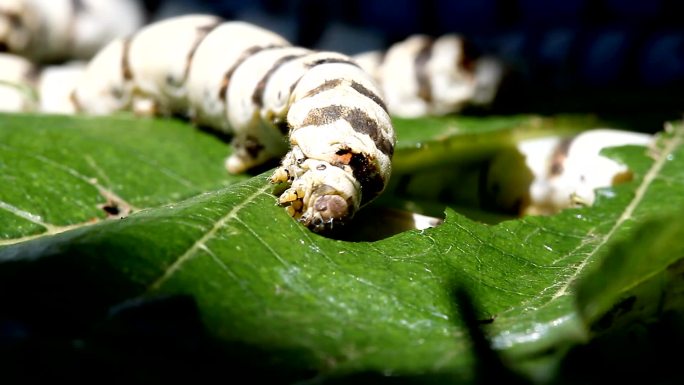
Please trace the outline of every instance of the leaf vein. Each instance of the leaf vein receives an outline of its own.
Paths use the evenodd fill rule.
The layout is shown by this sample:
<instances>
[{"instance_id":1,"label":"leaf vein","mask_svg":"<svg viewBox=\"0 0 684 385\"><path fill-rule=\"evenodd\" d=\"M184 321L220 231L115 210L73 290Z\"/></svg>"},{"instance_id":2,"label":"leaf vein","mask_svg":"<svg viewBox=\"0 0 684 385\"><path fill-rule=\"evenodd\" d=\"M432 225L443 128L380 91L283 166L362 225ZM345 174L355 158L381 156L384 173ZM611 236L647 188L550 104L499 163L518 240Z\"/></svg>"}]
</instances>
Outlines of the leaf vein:
<instances>
[{"instance_id":1,"label":"leaf vein","mask_svg":"<svg viewBox=\"0 0 684 385\"><path fill-rule=\"evenodd\" d=\"M243 225L248 232L260 243L284 266L289 266L289 263L274 249L258 234L247 224L239 218L236 217L234 220L239 223Z\"/></svg>"},{"instance_id":2,"label":"leaf vein","mask_svg":"<svg viewBox=\"0 0 684 385\"><path fill-rule=\"evenodd\" d=\"M197 255L197 251L206 248L206 242L210 240L216 233L219 230L232 220L238 220L237 214L257 197L265 192L271 186L267 184L258 189L249 196L244 199L240 204L234 206L226 215L222 217L200 238L182 254L171 264L165 269L161 276L156 279L148 288L148 292L159 288L185 263Z\"/></svg>"},{"instance_id":3,"label":"leaf vein","mask_svg":"<svg viewBox=\"0 0 684 385\"><path fill-rule=\"evenodd\" d=\"M8 203L0 201L0 208L16 216L27 220L33 223L43 227L47 229L50 229L54 227L53 225L43 222L40 216L23 210Z\"/></svg>"},{"instance_id":4,"label":"leaf vein","mask_svg":"<svg viewBox=\"0 0 684 385\"><path fill-rule=\"evenodd\" d=\"M622 225L627 221L633 218L634 212L643 199L647 191L662 169L666 162L670 153L682 143L682 130L678 130L676 135L672 138L665 141L665 146L656 159L638 187L633 198L617 220L606 234L600 238L600 242L589 252L587 256L577 267L573 273L562 287L552 296L551 301L568 293L568 289L590 262L593 256L607 244Z\"/></svg>"},{"instance_id":5,"label":"leaf vein","mask_svg":"<svg viewBox=\"0 0 684 385\"><path fill-rule=\"evenodd\" d=\"M130 208L132 212L140 209L135 207L119 196L113 191L99 184L95 178L89 177L70 167L68 167L50 158L40 155L34 155L21 152L22 156L29 157L42 162L63 171L76 178L94 187L98 190L98 193L107 199L111 199ZM19 151L9 146L0 143L0 147L3 147L7 150L15 152L19 152Z\"/></svg>"}]
</instances>

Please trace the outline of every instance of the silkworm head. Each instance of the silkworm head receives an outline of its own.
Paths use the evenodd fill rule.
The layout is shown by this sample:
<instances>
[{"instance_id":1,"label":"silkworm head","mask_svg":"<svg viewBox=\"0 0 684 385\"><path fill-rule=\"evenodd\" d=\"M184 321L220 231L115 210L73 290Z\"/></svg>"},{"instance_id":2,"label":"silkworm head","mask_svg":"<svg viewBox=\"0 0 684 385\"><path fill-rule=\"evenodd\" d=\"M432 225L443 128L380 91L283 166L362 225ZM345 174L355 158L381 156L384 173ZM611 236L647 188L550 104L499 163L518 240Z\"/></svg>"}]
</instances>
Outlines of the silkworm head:
<instances>
[{"instance_id":1,"label":"silkworm head","mask_svg":"<svg viewBox=\"0 0 684 385\"><path fill-rule=\"evenodd\" d=\"M304 165L307 171L293 182L291 190L305 192L301 198L301 215L298 219L306 226L317 232L327 231L350 220L358 209L360 200L358 183L350 173L340 168L321 161L306 160Z\"/></svg>"}]
</instances>

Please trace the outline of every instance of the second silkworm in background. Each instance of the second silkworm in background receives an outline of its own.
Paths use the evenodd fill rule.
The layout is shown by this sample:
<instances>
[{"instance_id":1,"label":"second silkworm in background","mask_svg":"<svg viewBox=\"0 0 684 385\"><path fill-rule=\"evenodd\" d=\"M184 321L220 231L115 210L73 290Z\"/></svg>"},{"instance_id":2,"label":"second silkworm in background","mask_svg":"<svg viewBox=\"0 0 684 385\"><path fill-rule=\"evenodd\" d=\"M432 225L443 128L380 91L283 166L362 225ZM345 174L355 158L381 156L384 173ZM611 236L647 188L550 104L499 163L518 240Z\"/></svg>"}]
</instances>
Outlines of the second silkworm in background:
<instances>
[{"instance_id":1,"label":"second silkworm in background","mask_svg":"<svg viewBox=\"0 0 684 385\"><path fill-rule=\"evenodd\" d=\"M146 16L139 1L133 0L0 0L0 43L1 51L11 52L25 57L37 63L52 62L75 59L89 59L103 46L113 39L133 33L143 25Z\"/></svg>"},{"instance_id":2,"label":"second silkworm in background","mask_svg":"<svg viewBox=\"0 0 684 385\"><path fill-rule=\"evenodd\" d=\"M391 115L403 117L418 117L430 115L442 115L459 112L467 105L488 106L495 97L504 75L503 63L492 57L475 55L462 37L456 34L447 34L436 38L425 35L413 35L404 40L394 44L384 51L373 51L355 55L354 59L368 72L373 75L379 84Z\"/></svg>"}]
</instances>

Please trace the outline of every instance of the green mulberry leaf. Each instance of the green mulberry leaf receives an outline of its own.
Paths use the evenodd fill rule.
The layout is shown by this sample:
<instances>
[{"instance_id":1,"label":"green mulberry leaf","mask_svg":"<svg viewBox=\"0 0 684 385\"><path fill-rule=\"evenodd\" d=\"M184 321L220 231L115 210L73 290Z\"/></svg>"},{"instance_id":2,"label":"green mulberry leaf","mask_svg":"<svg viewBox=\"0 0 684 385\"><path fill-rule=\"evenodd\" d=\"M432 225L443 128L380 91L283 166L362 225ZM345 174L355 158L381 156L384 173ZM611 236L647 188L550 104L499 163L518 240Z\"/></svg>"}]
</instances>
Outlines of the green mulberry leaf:
<instances>
[{"instance_id":1,"label":"green mulberry leaf","mask_svg":"<svg viewBox=\"0 0 684 385\"><path fill-rule=\"evenodd\" d=\"M165 298L189 298L204 332L222 349L217 362L250 362L242 368L260 379L259 365L283 369L281 381L302 380L322 381L377 372L380 377L406 376L418 380L474 380L482 373L477 364L483 357L474 353L473 330L463 318L480 320L483 335L506 362L532 379L540 376L539 360L550 348L559 351L590 339L593 323L623 298L621 288L595 296L592 290L576 292L579 283L592 287L593 270L620 248L628 247L638 227L667 212L684 207L684 131L680 126L663 134L655 148L627 147L610 152L629 165L635 175L633 182L599 191L594 207L568 210L553 217L529 217L488 226L448 209L445 223L433 229L407 231L376 242L345 242L310 233L278 207L266 174L223 188L214 187L196 196L197 189L180 190L189 198L176 201L164 195L139 196L140 201L154 203L121 219L101 220L66 231L13 243L0 248L0 302L9 318L36 334L56 336L102 348L102 341L92 336L129 309ZM670 237L673 255L648 269L627 269L622 280L644 281L681 259L681 243ZM473 303L473 314L466 314L457 294L464 290ZM173 322L182 315L172 312L155 326ZM32 165L36 152L24 155Z\"/></svg>"}]
</instances>

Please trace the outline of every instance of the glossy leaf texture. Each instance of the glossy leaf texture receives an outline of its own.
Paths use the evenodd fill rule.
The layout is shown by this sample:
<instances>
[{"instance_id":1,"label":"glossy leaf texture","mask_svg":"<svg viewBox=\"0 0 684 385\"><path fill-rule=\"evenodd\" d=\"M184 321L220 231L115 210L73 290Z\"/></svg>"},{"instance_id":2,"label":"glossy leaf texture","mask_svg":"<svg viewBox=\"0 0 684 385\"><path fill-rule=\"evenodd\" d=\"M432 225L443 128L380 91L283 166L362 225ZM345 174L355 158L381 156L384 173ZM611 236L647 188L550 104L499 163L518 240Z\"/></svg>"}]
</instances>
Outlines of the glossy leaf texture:
<instances>
[{"instance_id":1,"label":"glossy leaf texture","mask_svg":"<svg viewBox=\"0 0 684 385\"><path fill-rule=\"evenodd\" d=\"M113 345L122 324L148 330L167 330L170 325L195 325L221 354L196 355L207 359L209 372L228 365L233 373L246 372L254 378L282 382L405 379L418 382L477 381L487 372L482 367L483 355L476 342L481 336L505 363L529 379L537 379L563 357L559 354L544 360L550 350L559 352L593 338L596 321L625 299L625 293L661 275L682 259L682 239L667 235L656 263L649 263L653 253L630 252L629 260L648 268L623 268L616 283L600 277L599 268L640 244L658 243L642 226L662 226L662 213L684 207L684 129L671 127L652 148L627 147L611 151L611 155L629 165L635 176L632 182L599 192L595 206L570 210L551 217L528 217L491 226L476 222L448 208L445 223L433 229L408 231L374 242L345 242L310 233L278 207L266 174L226 187L224 174L203 189L179 189L190 198L174 200L161 193L137 202L115 189L116 194L147 208L120 219L102 220L53 235L36 237L0 248L0 300L7 315L2 320L15 325L15 343L21 346L32 335L66 339L71 353L104 349L106 358ZM31 171L44 155L43 150L12 155L17 162L25 158L29 166L12 171L18 176ZM163 140L156 131L167 123L152 122L137 142ZM162 347L185 334L174 329L151 343ZM201 154L179 157L176 165L187 171ZM57 169L78 169L67 156ZM95 130L82 133L84 138L102 137ZM11 153L16 137L1 146ZM656 285L656 293L664 293L668 285ZM114 163L137 159L115 156ZM641 313L648 318L659 311L655 309ZM150 185L159 184L150 176Z\"/></svg>"},{"instance_id":2,"label":"glossy leaf texture","mask_svg":"<svg viewBox=\"0 0 684 385\"><path fill-rule=\"evenodd\" d=\"M228 145L205 133L174 120L137 119L129 116L122 116L102 118L86 117L11 115L0 115L0 186L0 241L46 233L54 233L113 216L125 215L133 211L177 201L207 190L215 189L246 178L245 176L229 176L221 164L228 153Z\"/></svg>"}]
</instances>

